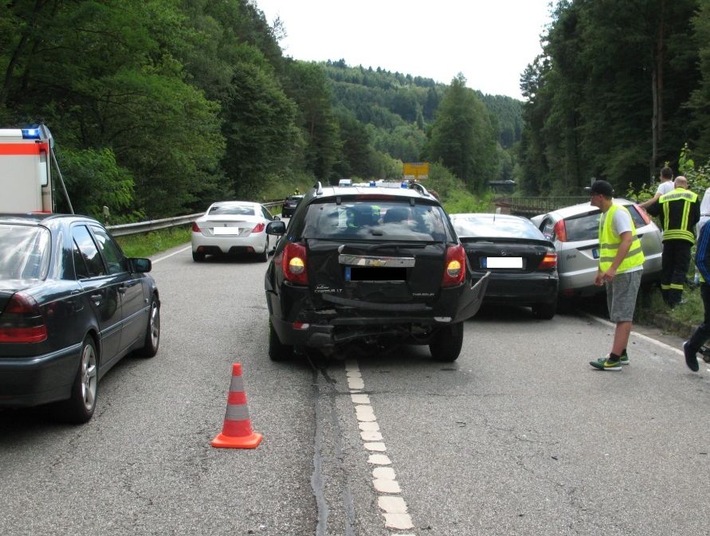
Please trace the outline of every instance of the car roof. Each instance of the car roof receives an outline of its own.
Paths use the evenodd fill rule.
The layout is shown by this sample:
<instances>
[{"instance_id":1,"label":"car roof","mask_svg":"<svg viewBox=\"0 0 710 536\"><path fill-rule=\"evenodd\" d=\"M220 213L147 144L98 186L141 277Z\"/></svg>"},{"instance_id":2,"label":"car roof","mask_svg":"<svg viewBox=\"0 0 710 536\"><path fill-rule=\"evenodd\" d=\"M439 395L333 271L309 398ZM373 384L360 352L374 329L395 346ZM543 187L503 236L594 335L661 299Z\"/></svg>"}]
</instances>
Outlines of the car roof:
<instances>
[{"instance_id":1,"label":"car roof","mask_svg":"<svg viewBox=\"0 0 710 536\"><path fill-rule=\"evenodd\" d=\"M99 222L92 217L78 214L50 213L0 213L0 223L31 224L41 224L53 221L68 220L84 221Z\"/></svg>"},{"instance_id":2,"label":"car roof","mask_svg":"<svg viewBox=\"0 0 710 536\"><path fill-rule=\"evenodd\" d=\"M351 186L326 186L316 185L314 195L314 197L355 197L364 195L373 196L384 196L401 197L409 199L426 199L439 204L438 200L426 190L426 188L418 184L416 186L408 185L403 187L401 182L388 182L380 181L373 186L368 183L355 183Z\"/></svg>"},{"instance_id":3,"label":"car roof","mask_svg":"<svg viewBox=\"0 0 710 536\"><path fill-rule=\"evenodd\" d=\"M598 208L590 204L590 202L585 202L553 210L543 214L538 215L536 218L543 216L551 215L560 219L563 219L596 210L600 210ZM623 205L634 205L633 201L623 198L614 198L615 203Z\"/></svg>"}]
</instances>

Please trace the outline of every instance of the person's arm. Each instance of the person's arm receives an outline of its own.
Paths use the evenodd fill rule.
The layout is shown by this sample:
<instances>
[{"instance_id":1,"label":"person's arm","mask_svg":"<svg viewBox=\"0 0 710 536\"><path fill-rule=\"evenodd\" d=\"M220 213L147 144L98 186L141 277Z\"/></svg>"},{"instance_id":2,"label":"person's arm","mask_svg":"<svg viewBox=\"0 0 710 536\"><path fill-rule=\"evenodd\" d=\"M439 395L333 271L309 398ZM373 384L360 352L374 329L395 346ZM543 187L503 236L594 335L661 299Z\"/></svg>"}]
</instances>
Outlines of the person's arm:
<instances>
[{"instance_id":1,"label":"person's arm","mask_svg":"<svg viewBox=\"0 0 710 536\"><path fill-rule=\"evenodd\" d=\"M651 205L657 202L661 195L661 193L660 192L656 192L656 194L651 198L639 204L640 207L646 209Z\"/></svg>"}]
</instances>

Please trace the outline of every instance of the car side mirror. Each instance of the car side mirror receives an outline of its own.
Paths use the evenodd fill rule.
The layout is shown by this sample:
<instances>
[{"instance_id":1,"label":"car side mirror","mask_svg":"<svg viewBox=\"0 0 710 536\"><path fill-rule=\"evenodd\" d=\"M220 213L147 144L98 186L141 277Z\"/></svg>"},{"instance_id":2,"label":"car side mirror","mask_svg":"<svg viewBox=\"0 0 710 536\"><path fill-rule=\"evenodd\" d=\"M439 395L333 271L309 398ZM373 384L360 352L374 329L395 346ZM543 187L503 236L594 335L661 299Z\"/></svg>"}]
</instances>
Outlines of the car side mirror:
<instances>
[{"instance_id":1,"label":"car side mirror","mask_svg":"<svg viewBox=\"0 0 710 536\"><path fill-rule=\"evenodd\" d=\"M132 268L132 272L137 273L146 273L152 271L152 261L147 258L130 258L129 260Z\"/></svg>"},{"instance_id":2,"label":"car side mirror","mask_svg":"<svg viewBox=\"0 0 710 536\"><path fill-rule=\"evenodd\" d=\"M285 234L286 230L286 226L285 222L284 222L279 219L278 221L273 221L268 223L266 227L266 233L270 235L274 235L279 236Z\"/></svg>"}]
</instances>

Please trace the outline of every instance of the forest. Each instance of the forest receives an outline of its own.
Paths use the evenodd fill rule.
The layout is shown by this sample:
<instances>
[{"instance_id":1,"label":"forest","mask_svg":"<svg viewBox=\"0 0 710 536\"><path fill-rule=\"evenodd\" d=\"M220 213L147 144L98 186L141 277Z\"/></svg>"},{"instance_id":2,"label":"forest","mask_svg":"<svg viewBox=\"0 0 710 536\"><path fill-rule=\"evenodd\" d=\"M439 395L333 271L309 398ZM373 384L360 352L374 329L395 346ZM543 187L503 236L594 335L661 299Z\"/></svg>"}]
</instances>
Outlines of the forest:
<instances>
[{"instance_id":1,"label":"forest","mask_svg":"<svg viewBox=\"0 0 710 536\"><path fill-rule=\"evenodd\" d=\"M710 125L706 119L710 88L708 0L582 0L557 2L543 41L543 52L520 76L525 101L481 93L467 87L462 74L445 84L413 75L348 65L345 58L319 63L299 61L284 55L278 42L286 30L280 21L267 21L255 0L30 0L0 3L0 128L46 123L54 135L57 156L75 211L96 216L109 206L113 224L199 212L216 199L276 199L318 181L335 184L341 178L400 179L404 162L430 161L432 182L443 196L484 198L492 181L515 180L518 195L574 195L594 177L640 188L651 182L666 161L682 171L710 158Z\"/></svg>"}]
</instances>

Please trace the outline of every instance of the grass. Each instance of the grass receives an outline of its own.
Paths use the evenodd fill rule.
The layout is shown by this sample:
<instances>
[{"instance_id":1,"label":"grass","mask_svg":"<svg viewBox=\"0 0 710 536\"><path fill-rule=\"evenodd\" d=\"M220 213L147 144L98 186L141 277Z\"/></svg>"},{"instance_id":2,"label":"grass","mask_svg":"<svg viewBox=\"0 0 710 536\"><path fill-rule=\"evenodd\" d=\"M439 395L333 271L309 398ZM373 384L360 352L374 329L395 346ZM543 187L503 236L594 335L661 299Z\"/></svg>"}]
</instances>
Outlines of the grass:
<instances>
[{"instance_id":1,"label":"grass","mask_svg":"<svg viewBox=\"0 0 710 536\"><path fill-rule=\"evenodd\" d=\"M120 245L127 257L149 257L161 252L183 244L189 243L191 238L190 233L190 227L180 227L153 231L148 233L116 237L117 241Z\"/></svg>"}]
</instances>

